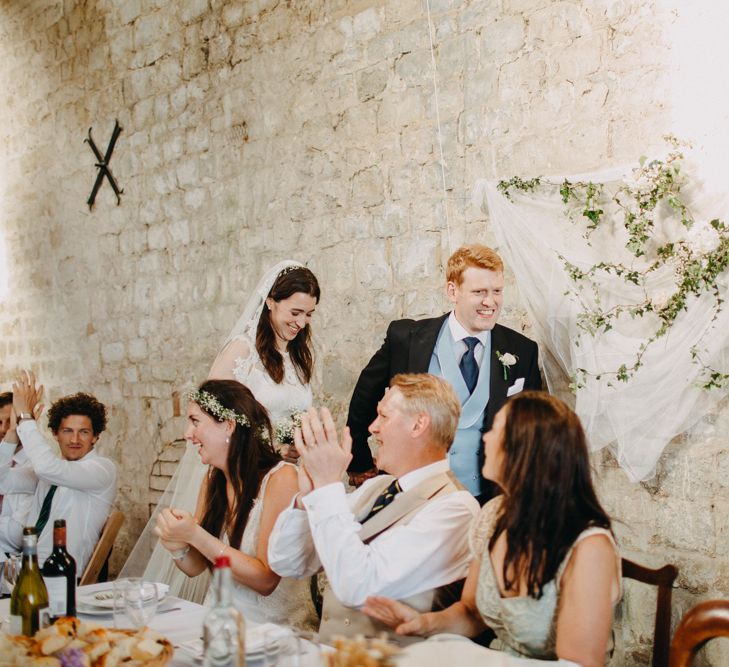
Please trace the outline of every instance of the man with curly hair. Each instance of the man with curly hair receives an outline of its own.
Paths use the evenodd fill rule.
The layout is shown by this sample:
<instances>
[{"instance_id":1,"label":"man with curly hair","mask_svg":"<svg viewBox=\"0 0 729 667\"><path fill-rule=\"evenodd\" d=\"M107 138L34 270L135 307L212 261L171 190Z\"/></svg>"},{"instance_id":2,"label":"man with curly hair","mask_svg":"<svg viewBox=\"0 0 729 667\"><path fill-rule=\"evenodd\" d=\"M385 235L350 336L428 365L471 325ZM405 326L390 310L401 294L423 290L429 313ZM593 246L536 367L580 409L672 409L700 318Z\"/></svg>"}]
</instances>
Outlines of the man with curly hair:
<instances>
[{"instance_id":1,"label":"man with curly hair","mask_svg":"<svg viewBox=\"0 0 729 667\"><path fill-rule=\"evenodd\" d=\"M79 393L64 397L54 402L48 412L48 423L60 449L60 458L52 449L50 444L38 429L35 419L43 390L42 386L37 387L33 373L22 372L13 386L13 407L18 419L17 432L37 479L33 500L27 523L36 526L38 533L38 556L41 563L51 554L53 520L65 518L67 529L67 549L76 561L78 575L82 573L98 540L115 498L117 485L116 465L109 459L98 455L93 448L106 426L106 407L90 394Z\"/></svg>"}]
</instances>

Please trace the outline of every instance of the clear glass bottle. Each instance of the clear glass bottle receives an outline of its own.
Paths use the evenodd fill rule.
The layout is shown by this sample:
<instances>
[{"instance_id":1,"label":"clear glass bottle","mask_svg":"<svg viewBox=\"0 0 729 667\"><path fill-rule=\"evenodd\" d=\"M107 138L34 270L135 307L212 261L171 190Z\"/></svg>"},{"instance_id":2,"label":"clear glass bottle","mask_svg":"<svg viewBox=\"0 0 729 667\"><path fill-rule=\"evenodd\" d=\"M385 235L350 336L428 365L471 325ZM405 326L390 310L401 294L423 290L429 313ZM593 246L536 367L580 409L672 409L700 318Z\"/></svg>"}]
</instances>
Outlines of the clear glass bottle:
<instances>
[{"instance_id":1,"label":"clear glass bottle","mask_svg":"<svg viewBox=\"0 0 729 667\"><path fill-rule=\"evenodd\" d=\"M34 527L26 527L23 531L22 564L21 570L12 592L10 604L10 634L32 636L41 628L48 624L48 593L38 566L37 551L37 535Z\"/></svg>"},{"instance_id":2,"label":"clear glass bottle","mask_svg":"<svg viewBox=\"0 0 729 667\"><path fill-rule=\"evenodd\" d=\"M76 616L76 562L66 549L66 523L64 519L54 520L53 537L54 549L43 565L42 574L49 596L49 608L51 621L63 616Z\"/></svg>"},{"instance_id":3,"label":"clear glass bottle","mask_svg":"<svg viewBox=\"0 0 729 667\"><path fill-rule=\"evenodd\" d=\"M204 644L203 667L245 667L245 624L242 616L231 602L232 592L230 561L228 557L222 556L216 559L213 575L212 591L213 597L211 606L205 617L203 625L203 640Z\"/></svg>"}]
</instances>

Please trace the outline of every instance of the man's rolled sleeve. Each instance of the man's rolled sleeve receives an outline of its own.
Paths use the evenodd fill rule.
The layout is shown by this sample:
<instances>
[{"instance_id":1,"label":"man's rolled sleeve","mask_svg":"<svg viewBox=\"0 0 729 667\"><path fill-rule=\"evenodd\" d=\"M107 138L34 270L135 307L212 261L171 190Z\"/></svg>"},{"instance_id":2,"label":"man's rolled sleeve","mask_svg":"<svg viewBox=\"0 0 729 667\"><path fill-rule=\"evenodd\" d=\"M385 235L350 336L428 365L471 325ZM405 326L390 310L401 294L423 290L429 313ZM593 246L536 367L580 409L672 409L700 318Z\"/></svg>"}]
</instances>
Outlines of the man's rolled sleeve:
<instances>
[{"instance_id":1,"label":"man's rolled sleeve","mask_svg":"<svg viewBox=\"0 0 729 667\"><path fill-rule=\"evenodd\" d=\"M43 435L41 434L35 421L28 420L20 423L17 427L17 431L33 469L38 478L52 484L87 491L100 491L116 485L116 469L110 461L98 457L81 459L76 461L68 461L55 454Z\"/></svg>"},{"instance_id":2,"label":"man's rolled sleeve","mask_svg":"<svg viewBox=\"0 0 729 667\"><path fill-rule=\"evenodd\" d=\"M274 572L283 577L302 578L316 573L321 567L311 536L306 510L299 510L294 507L295 498L289 507L280 513L269 538L268 547L268 565Z\"/></svg>"}]
</instances>

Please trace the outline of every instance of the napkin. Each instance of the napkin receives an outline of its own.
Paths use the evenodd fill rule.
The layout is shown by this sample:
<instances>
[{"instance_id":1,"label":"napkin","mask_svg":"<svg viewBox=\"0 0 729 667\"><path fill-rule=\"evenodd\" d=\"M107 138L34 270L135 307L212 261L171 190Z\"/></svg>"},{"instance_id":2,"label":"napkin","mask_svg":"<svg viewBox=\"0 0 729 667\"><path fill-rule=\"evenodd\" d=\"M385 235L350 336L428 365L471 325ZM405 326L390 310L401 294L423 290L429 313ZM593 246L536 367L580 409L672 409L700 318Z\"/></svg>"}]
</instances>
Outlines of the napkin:
<instances>
[{"instance_id":1,"label":"napkin","mask_svg":"<svg viewBox=\"0 0 729 667\"><path fill-rule=\"evenodd\" d=\"M278 640L291 636L291 629L271 623L264 623L253 627L247 627L246 632L246 653L258 653L264 651L264 640L269 632L269 638L274 638Z\"/></svg>"},{"instance_id":2,"label":"napkin","mask_svg":"<svg viewBox=\"0 0 729 667\"><path fill-rule=\"evenodd\" d=\"M254 654L263 652L265 638L270 631L269 638L283 639L291 635L291 629L271 623L266 623L246 628L246 654ZM194 639L179 644L178 647L196 659L202 658L204 647L202 639Z\"/></svg>"},{"instance_id":3,"label":"napkin","mask_svg":"<svg viewBox=\"0 0 729 667\"><path fill-rule=\"evenodd\" d=\"M456 664L460 667L535 667L549 664L553 667L580 667L575 663L566 660L544 661L512 656L500 651L491 650L480 646L461 636L443 634L434 636L425 641L409 645L397 657L397 667L439 667L450 664Z\"/></svg>"}]
</instances>

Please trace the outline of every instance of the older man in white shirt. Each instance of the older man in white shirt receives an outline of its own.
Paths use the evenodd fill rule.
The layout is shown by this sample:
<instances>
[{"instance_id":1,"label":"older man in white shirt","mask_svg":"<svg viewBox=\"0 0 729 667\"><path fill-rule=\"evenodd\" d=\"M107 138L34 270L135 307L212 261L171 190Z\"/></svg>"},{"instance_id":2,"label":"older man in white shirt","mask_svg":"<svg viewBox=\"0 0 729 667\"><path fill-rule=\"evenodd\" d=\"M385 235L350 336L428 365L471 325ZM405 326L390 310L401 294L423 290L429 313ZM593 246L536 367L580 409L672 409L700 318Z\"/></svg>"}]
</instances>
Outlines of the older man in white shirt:
<instances>
[{"instance_id":1,"label":"older man in white shirt","mask_svg":"<svg viewBox=\"0 0 729 667\"><path fill-rule=\"evenodd\" d=\"M458 423L461 402L447 381L430 374L395 375L377 409L377 417L369 428L378 443L377 466L388 473L369 480L348 496L341 481L351 458L351 438L346 428L340 445L330 413L323 408L321 421L313 409L303 417L301 432L296 433L296 445L301 457L300 490L291 507L280 514L269 541L268 555L270 567L281 576L303 577L324 568L330 589L325 590L321 632L323 636L377 631L376 622L355 609L361 607L369 595L385 595L401 600L408 599L416 608L431 609L437 590L465 577L469 563L468 529L479 508L476 499L453 477L446 457Z\"/></svg>"},{"instance_id":2,"label":"older man in white shirt","mask_svg":"<svg viewBox=\"0 0 729 667\"><path fill-rule=\"evenodd\" d=\"M106 408L91 395L79 393L59 399L49 409L48 422L61 451L60 458L39 430L33 415L42 393L42 387L35 388L35 379L31 373L23 373L13 387L13 405L18 418L17 432L29 461L38 480L27 522L36 526L38 533L38 558L41 563L51 554L54 519L65 519L67 527L67 549L76 561L78 575L82 573L98 540L115 498L117 485L116 465L109 459L98 455L93 448L106 426Z\"/></svg>"}]
</instances>

